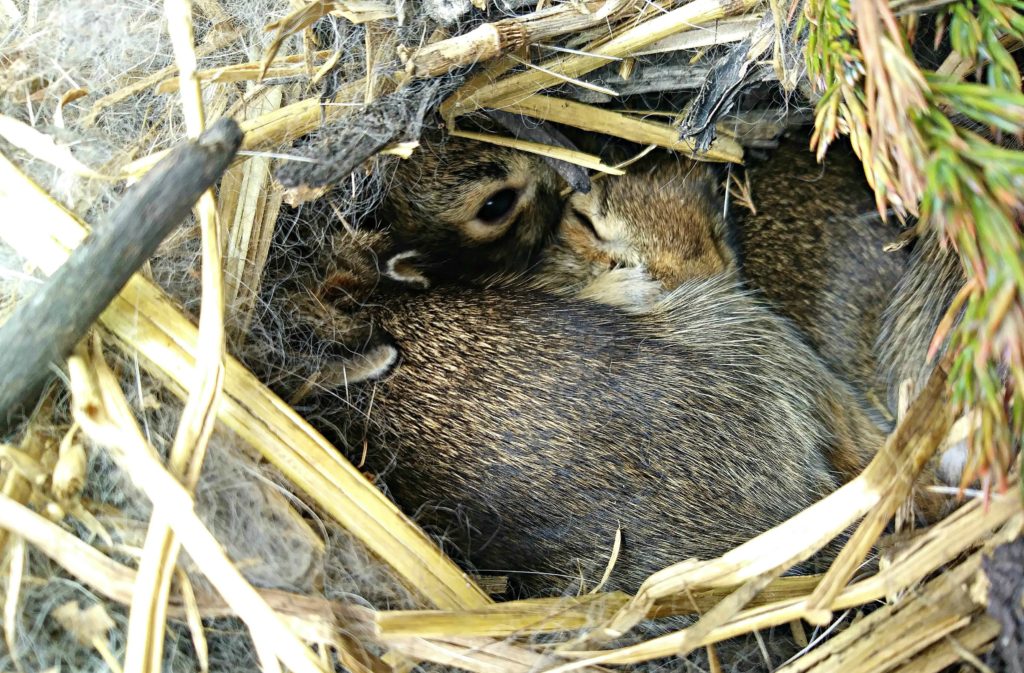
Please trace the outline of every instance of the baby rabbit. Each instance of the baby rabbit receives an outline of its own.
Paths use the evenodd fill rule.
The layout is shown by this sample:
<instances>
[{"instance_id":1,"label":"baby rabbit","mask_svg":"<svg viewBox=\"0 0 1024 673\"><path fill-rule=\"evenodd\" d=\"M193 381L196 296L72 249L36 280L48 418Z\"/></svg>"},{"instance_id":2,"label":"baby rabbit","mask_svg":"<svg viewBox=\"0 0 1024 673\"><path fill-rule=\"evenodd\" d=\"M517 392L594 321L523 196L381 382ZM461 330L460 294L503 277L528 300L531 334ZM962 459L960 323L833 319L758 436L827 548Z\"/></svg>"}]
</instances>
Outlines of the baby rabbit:
<instances>
[{"instance_id":1,"label":"baby rabbit","mask_svg":"<svg viewBox=\"0 0 1024 673\"><path fill-rule=\"evenodd\" d=\"M877 410L886 408L887 384L877 375L877 347L883 312L896 285L908 269L909 256L906 250L886 251L885 246L898 238L901 231L893 221L883 222L878 215L859 160L844 146L832 147L821 166L806 146L806 139L786 140L766 163L747 170L756 214L734 206L736 242L745 279L782 315L792 320L833 371L863 394Z\"/></svg>"},{"instance_id":2,"label":"baby rabbit","mask_svg":"<svg viewBox=\"0 0 1024 673\"><path fill-rule=\"evenodd\" d=\"M564 287L570 278L586 276L585 264L595 278L612 266L641 266L646 277L659 283L653 294L674 288L682 279L700 277L728 269L738 270L746 286L760 294L774 310L791 321L837 375L881 404L885 397L885 385L876 377L876 345L883 311L896 284L909 267L906 251L885 252L884 247L901 234L897 226L879 221L858 159L842 147L832 148L823 169L802 141L786 140L766 163L748 170L756 214L734 205L730 210L732 221L725 221L716 171L704 164L661 158L634 168L620 179L596 181L592 195L573 195L563 219L563 246L547 250L544 272L552 277L554 286ZM609 291L609 301L644 303L639 291L618 299ZM677 230L657 224L681 217L691 225Z\"/></svg>"},{"instance_id":3,"label":"baby rabbit","mask_svg":"<svg viewBox=\"0 0 1024 673\"><path fill-rule=\"evenodd\" d=\"M409 159L398 162L391 184L375 217L401 247L418 251L420 268L425 274L470 280L527 268L550 237L561 215L563 182L554 170L537 156L481 142L434 134L423 137L420 146Z\"/></svg>"},{"instance_id":4,"label":"baby rabbit","mask_svg":"<svg viewBox=\"0 0 1024 673\"><path fill-rule=\"evenodd\" d=\"M712 170L705 165L664 154L636 167L624 176L594 181L590 194L573 194L564 210L558 240L545 250L536 272L538 284L552 291L593 298L615 305L643 309L685 281L732 274L736 268L736 257L728 242L729 236Z\"/></svg>"},{"instance_id":5,"label":"baby rabbit","mask_svg":"<svg viewBox=\"0 0 1024 673\"><path fill-rule=\"evenodd\" d=\"M932 334L963 279L954 256L940 250L932 237L917 242L912 263L905 266L906 252L885 253L886 234L897 234L896 228L850 214L858 209L841 198L863 187L856 160L839 153L836 168L830 163L818 202L799 201L792 208L776 188L759 205L758 215L745 218L739 232L725 222L713 174L703 165L657 157L625 177L596 181L592 194L572 196L563 218L561 240L546 251L540 273L543 287L636 310L652 306L680 283L742 270L755 295L792 320L833 371L852 380L851 392L882 428L888 428L875 409L895 410L898 382L911 375L921 386L927 379L926 350ZM801 175L814 158L790 145L777 160L770 184L780 183L779 173L806 187L787 171ZM871 455L838 453L831 458L845 479L853 478ZM918 503L932 518L944 508L940 502L921 495ZM812 219L792 219L783 210L787 207ZM730 242L745 246L741 264ZM876 374L879 360L889 371ZM811 255L817 263L802 259L800 253ZM641 274L620 275L631 267ZM866 401L872 391L875 407ZM884 342L875 345L883 329ZM929 469L925 480L936 478Z\"/></svg>"},{"instance_id":6,"label":"baby rabbit","mask_svg":"<svg viewBox=\"0 0 1024 673\"><path fill-rule=\"evenodd\" d=\"M483 289L441 281L422 293L389 282L377 288L356 313L388 336L401 360L381 379L349 387L337 424L355 452L367 448L367 468L382 476L397 503L433 527L477 568L512 574L526 593L536 594L565 586L565 574L594 582L602 573L608 541L621 526L625 541L610 586L634 591L649 572L689 557L711 558L798 512L856 472L880 445L881 436L850 394L785 323L737 287L728 249L714 233L723 231L720 219L703 221L710 227L697 227L685 209L666 208L657 236L643 237L635 204L607 199L604 212L590 209L594 236L576 243L578 249L596 246L607 222L624 222L623 232L635 232L615 252L679 286L659 301L632 312L539 289L533 277L502 279ZM694 238L706 241L678 259L700 258L692 279L649 261L662 258L658 240L677 242ZM572 226L590 229L574 215L566 220L558 255L571 253ZM579 266L594 280L611 262L594 260ZM632 240L652 241L640 251L627 252ZM654 184L676 184L654 171ZM637 186L632 195L650 199L649 190ZM617 189L612 181L599 194Z\"/></svg>"},{"instance_id":7,"label":"baby rabbit","mask_svg":"<svg viewBox=\"0 0 1024 673\"><path fill-rule=\"evenodd\" d=\"M840 481L832 463L840 456L871 455L882 440L875 427L858 411L854 400L785 324L723 278L683 284L659 306L640 314L626 314L605 305L512 286L483 289L443 285L426 292L378 292L366 308L367 318L391 335L402 360L384 380L350 387L345 410L347 444L360 453L366 441L369 469L382 476L398 505L434 528L477 568L512 574L529 595L565 586L564 577L580 574L591 586L601 575L616 527L622 528L624 543L609 587L633 591L651 571L690 557L711 558L786 519L832 490Z\"/></svg>"},{"instance_id":8,"label":"baby rabbit","mask_svg":"<svg viewBox=\"0 0 1024 673\"><path fill-rule=\"evenodd\" d=\"M757 214L738 213L736 238L741 255L743 271L752 287L759 288L775 310L792 319L832 370L862 393L886 428L897 414L901 384L909 379L918 391L927 381L934 363L926 355L933 335L965 278L956 254L942 248L930 230L906 247L888 252L885 247L902 236L897 224L880 220L860 163L846 146L831 148L823 166L816 164L803 139L786 141L768 163L749 171ZM954 446L940 457L939 475L946 483L959 484L966 447Z\"/></svg>"},{"instance_id":9,"label":"baby rabbit","mask_svg":"<svg viewBox=\"0 0 1024 673\"><path fill-rule=\"evenodd\" d=\"M770 192L757 216L751 217L746 230L737 232L725 222L713 172L705 165L655 156L624 177L596 182L592 194L572 196L563 218L560 240L544 252L540 286L556 292L588 298L638 311L651 306L682 282L735 272L739 264L730 241L745 242L752 255L744 259L748 285L764 289L764 296L803 328L806 339L830 360L831 368L861 384L871 376L876 407L860 395L861 407L886 429L890 425L879 418L878 407L895 414L899 382L909 377L922 386L931 370L925 356L930 339L963 278L955 257L939 248L933 236L917 241L909 267L898 274L906 253L885 253L883 234L895 234L895 228L850 215L853 206L842 203L842 193L854 193L863 186L856 160L839 152L838 167L830 165L819 203L799 203L795 209L818 218L795 222L780 211L786 204L777 191ZM799 176L807 167L809 154L788 145L773 176L795 168ZM851 478L865 465L865 455L841 455L833 458L845 478ZM918 503L932 518L945 508L943 504L922 494ZM796 251L815 252L821 268L808 272ZM960 479L949 456L944 456L941 471L947 481ZM838 332L835 340L825 339L822 324L830 325ZM884 270L881 277L872 277L871 270L876 263ZM929 468L926 481L936 478ZM878 364L887 369L875 374Z\"/></svg>"}]
</instances>

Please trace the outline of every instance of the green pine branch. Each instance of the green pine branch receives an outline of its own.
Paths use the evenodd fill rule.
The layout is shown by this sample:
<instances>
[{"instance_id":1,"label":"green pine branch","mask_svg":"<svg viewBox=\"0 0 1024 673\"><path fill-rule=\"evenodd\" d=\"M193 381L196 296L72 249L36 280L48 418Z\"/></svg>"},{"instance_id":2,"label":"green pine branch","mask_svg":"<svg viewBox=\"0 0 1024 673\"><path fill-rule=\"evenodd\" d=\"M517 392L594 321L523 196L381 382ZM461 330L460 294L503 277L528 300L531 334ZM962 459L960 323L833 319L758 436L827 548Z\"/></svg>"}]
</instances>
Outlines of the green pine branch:
<instances>
[{"instance_id":1,"label":"green pine branch","mask_svg":"<svg viewBox=\"0 0 1024 673\"><path fill-rule=\"evenodd\" d=\"M976 422L966 482L980 476L1003 487L1015 447L1019 448L1024 422L1024 152L1009 149L950 121L951 114L975 121L991 134L1024 134L1024 96L1021 92L1021 75L1010 50L1024 44L1024 0L964 0L944 7L940 19L954 53L983 74L983 81L964 82L949 74L923 70L914 62L904 23L895 17L884 0L808 0L805 17L808 23L807 64L812 83L822 93L816 109L815 144L820 157L839 134L847 134L861 159L880 209L919 217L919 226L932 228L959 251L968 280L966 297L951 310L964 310L950 344L957 354L950 378L953 403Z\"/></svg>"}]
</instances>

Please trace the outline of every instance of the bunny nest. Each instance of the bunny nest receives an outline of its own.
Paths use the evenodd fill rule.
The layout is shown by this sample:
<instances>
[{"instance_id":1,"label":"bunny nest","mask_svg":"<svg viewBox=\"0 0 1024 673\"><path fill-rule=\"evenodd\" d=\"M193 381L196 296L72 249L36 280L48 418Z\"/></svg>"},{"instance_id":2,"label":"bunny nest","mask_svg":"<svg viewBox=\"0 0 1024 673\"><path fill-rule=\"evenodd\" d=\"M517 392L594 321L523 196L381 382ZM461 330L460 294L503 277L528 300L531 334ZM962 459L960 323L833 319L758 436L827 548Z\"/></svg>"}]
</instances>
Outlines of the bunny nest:
<instances>
[{"instance_id":1,"label":"bunny nest","mask_svg":"<svg viewBox=\"0 0 1024 673\"><path fill-rule=\"evenodd\" d=\"M1018 534L1024 519L1019 499L968 504L906 546L880 552L879 573L851 584L811 627L800 607L822 578L787 577L766 582L740 600L756 580L691 582L686 593L649 602L612 592L497 603L454 563L353 466L321 437L314 408L301 417L265 387L283 360L279 317L264 299L328 236L323 222L355 221L379 201L395 163L424 126L472 112L477 101L506 101L507 110L560 123L551 97L569 102L578 127L684 151L702 149L718 161L740 161L744 148L762 147L785 126L810 120L798 40L784 39L774 69L746 58L760 36L792 37L759 3L694 1L664 37L637 42L635 59L611 61L566 81L523 66L508 42L527 38L486 28L516 16L539 56L580 51L614 27L618 34L665 14L667 5L579 0L545 9L517 0L332 1L303 4L272 0L196 0L190 11L206 118L233 115L247 131L243 154L222 180L216 205L224 228L224 322L229 352L263 377L262 383L232 364L224 374L225 397L193 493L196 526L161 505L162 497L72 423L70 381L62 373L27 417L0 437L3 501L0 510L0 552L5 570L0 671L113 670L147 661L137 650L162 641L157 667L169 671L277 670L287 656L277 638L255 638L257 617L240 611L221 593L223 572L239 573L262 602L258 617L275 616L313 650L306 669L368 671L451 668L489 673L617 665L650 670L936 670L974 655L996 639L1001 623L1020 622L1020 586L1014 586L1010 551L982 565L982 555ZM128 184L186 136L187 122L176 82L179 69L168 30L182 15L145 0L0 1L0 68L5 216L55 239L104 219ZM204 336L195 326L203 297L201 224L191 219L175 232L136 279L130 303L113 305L101 320L102 350L141 434L162 458L170 456L180 424L196 422L182 404ZM44 270L60 263L60 250L17 244L0 225L0 320L37 286ZM627 614L640 626L619 640L595 640L609 656L592 662L559 649ZM170 519L186 550L169 559L169 599L143 571L158 567L152 541ZM706 577L728 577L736 562L791 543L768 532L757 548L705 564ZM845 519L864 505L862 495L829 500L810 521ZM211 533L230 563L227 569L198 545L200 527ZM1002 613L986 617L987 568L992 571ZM300 159L325 152L350 158L349 165L312 166ZM155 615L148 627L129 624L145 594ZM668 112L692 132L686 141L659 111ZM719 657L711 644L739 636ZM308 362L326 357L309 347ZM622 107L646 111L646 122ZM672 640L688 628L690 641Z\"/></svg>"}]
</instances>

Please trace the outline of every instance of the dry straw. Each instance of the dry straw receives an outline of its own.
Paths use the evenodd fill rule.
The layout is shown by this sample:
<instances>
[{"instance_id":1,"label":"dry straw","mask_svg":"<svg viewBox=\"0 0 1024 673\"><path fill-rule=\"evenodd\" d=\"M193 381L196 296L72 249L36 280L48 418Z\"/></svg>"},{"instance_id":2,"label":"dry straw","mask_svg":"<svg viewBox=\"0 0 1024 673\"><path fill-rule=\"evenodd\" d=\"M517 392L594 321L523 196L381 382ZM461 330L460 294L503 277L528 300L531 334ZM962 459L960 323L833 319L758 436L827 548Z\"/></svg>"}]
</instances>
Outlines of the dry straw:
<instances>
[{"instance_id":1,"label":"dry straw","mask_svg":"<svg viewBox=\"0 0 1024 673\"><path fill-rule=\"evenodd\" d=\"M432 545L427 538L308 424L233 359L225 359L224 397L218 410L219 418L279 469L299 488L395 568L397 573L435 605L447 607L472 607L488 601L483 593ZM136 276L100 320L122 344L146 359L152 372L180 396L188 384L187 373L193 370L198 343L197 330L160 289L141 276ZM28 229L18 225L19 217L13 217L0 224L0 238L45 273L56 268L87 233L84 225L8 162L0 160L0 202L24 217L39 218L41 226Z\"/></svg>"},{"instance_id":2,"label":"dry straw","mask_svg":"<svg viewBox=\"0 0 1024 673\"><path fill-rule=\"evenodd\" d=\"M216 417L215 411L223 391L225 345L224 326L224 296L219 225L214 194L211 189L201 196L196 207L202 238L202 309L200 314L195 373L187 388L189 392L168 461L170 471L190 493L197 484ZM167 603L180 545L168 521L155 514L150 523L140 561L138 577L132 603L127 636L126 667L128 671L159 671L162 665ZM190 4L185 0L168 0L164 6L179 73L179 83L188 135L194 139L205 129L205 114L199 82L194 76L197 67ZM195 641L202 643L202 635L193 630Z\"/></svg>"}]
</instances>

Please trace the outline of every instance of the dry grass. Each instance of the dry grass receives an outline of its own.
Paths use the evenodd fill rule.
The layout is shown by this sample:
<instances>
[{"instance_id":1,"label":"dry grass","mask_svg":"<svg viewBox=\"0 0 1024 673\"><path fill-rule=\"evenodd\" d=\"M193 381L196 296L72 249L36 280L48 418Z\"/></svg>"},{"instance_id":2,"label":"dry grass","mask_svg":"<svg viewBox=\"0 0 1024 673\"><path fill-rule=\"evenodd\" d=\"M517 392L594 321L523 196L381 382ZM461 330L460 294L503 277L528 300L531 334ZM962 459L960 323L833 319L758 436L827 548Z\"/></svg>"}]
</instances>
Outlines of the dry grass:
<instances>
[{"instance_id":1,"label":"dry grass","mask_svg":"<svg viewBox=\"0 0 1024 673\"><path fill-rule=\"evenodd\" d=\"M302 419L232 358L225 358L224 396L217 410L218 417L289 478L297 488L334 516L372 549L433 604L449 607L474 607L487 599L459 569L442 557L436 547L348 462ZM173 393L184 397L199 347L197 330L166 295L150 281L137 275L102 317L100 322L124 347L148 360L151 373L166 383ZM86 227L10 164L0 161L0 183L18 188L0 193L0 202L34 217L42 216L43 226L25 230L13 217L0 227L0 238L40 269L52 273L86 234ZM146 316L146 321L137 321L138 314Z\"/></svg>"}]
</instances>

